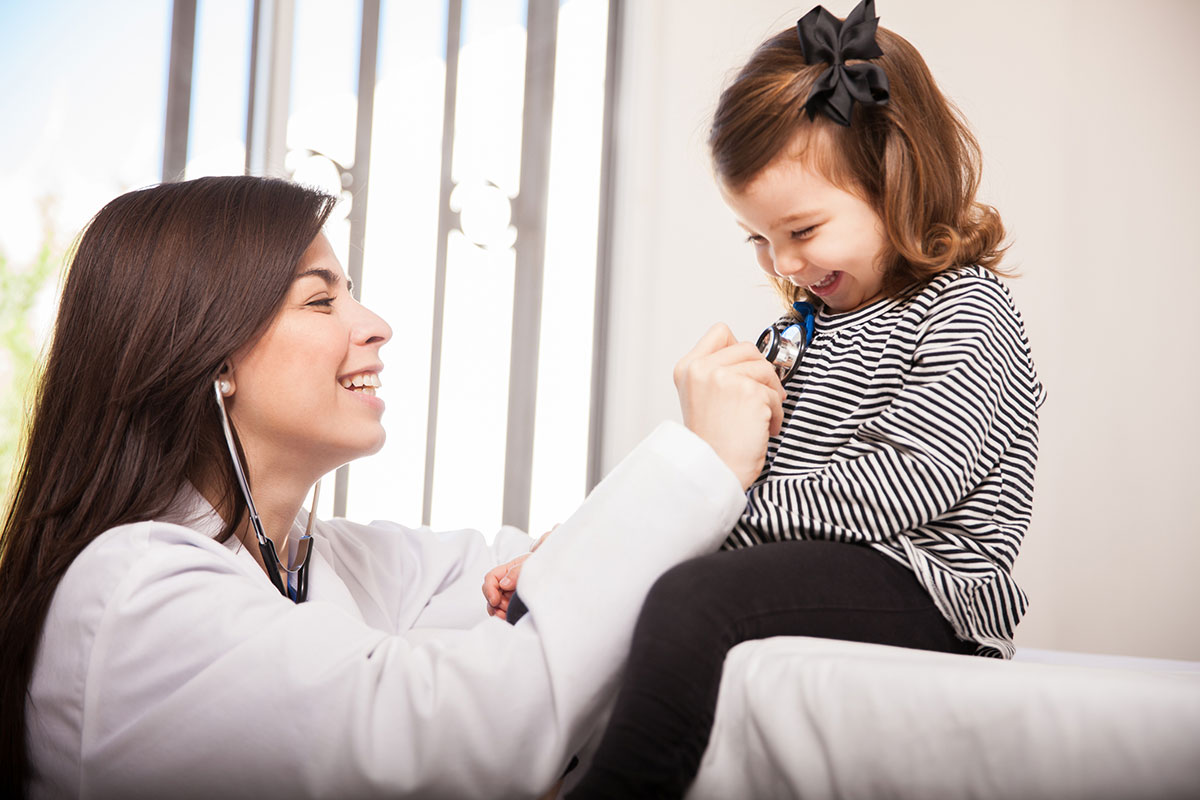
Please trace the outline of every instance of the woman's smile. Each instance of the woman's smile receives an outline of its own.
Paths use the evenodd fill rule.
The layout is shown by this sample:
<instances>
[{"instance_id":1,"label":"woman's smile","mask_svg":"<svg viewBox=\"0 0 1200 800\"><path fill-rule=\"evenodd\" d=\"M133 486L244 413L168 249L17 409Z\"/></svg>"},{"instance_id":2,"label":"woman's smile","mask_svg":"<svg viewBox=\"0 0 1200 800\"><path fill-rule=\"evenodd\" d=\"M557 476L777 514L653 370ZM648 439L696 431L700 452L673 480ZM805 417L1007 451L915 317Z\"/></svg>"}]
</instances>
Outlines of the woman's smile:
<instances>
[{"instance_id":1,"label":"woman's smile","mask_svg":"<svg viewBox=\"0 0 1200 800\"><path fill-rule=\"evenodd\" d=\"M377 396L377 389L381 388L382 384L379 374L380 367L370 370L357 372L340 377L337 381L343 389L355 395L357 399L382 412L385 407L384 400Z\"/></svg>"},{"instance_id":2,"label":"woman's smile","mask_svg":"<svg viewBox=\"0 0 1200 800\"><path fill-rule=\"evenodd\" d=\"M386 435L380 420L386 404L375 392L382 386L380 348L392 335L386 323L355 300L351 286L324 234L318 236L302 257L289 296L266 333L246 353L235 359L230 379L234 385L231 408L245 445L263 464L312 463L312 471L319 475L352 459L378 451ZM325 376L333 373L336 391L330 393Z\"/></svg>"}]
</instances>

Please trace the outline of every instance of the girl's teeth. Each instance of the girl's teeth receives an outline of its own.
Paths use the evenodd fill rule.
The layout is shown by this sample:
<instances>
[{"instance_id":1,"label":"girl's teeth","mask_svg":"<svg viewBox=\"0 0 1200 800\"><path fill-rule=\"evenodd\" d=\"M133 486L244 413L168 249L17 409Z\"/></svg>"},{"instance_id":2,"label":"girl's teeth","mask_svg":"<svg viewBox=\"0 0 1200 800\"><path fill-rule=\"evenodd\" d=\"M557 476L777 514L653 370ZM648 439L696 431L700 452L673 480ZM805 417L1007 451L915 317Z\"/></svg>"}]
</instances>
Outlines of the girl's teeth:
<instances>
[{"instance_id":1,"label":"girl's teeth","mask_svg":"<svg viewBox=\"0 0 1200 800\"><path fill-rule=\"evenodd\" d=\"M834 272L821 281L810 286L810 288L818 289L828 287L836 278L838 273Z\"/></svg>"}]
</instances>

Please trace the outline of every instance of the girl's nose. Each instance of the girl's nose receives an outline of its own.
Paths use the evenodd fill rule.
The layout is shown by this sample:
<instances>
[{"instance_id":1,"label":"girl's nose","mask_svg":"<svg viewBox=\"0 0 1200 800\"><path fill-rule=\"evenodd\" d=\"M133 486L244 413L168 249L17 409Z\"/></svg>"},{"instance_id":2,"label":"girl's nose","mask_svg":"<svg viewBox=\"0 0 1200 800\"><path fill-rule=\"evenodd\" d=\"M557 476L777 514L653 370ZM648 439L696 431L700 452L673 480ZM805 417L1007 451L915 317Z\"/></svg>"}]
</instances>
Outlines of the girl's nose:
<instances>
[{"instance_id":1,"label":"girl's nose","mask_svg":"<svg viewBox=\"0 0 1200 800\"><path fill-rule=\"evenodd\" d=\"M796 280L798 276L802 275L806 269L806 262L797 255L789 253L777 253L774 262L774 268L777 275L781 278L792 280Z\"/></svg>"}]
</instances>

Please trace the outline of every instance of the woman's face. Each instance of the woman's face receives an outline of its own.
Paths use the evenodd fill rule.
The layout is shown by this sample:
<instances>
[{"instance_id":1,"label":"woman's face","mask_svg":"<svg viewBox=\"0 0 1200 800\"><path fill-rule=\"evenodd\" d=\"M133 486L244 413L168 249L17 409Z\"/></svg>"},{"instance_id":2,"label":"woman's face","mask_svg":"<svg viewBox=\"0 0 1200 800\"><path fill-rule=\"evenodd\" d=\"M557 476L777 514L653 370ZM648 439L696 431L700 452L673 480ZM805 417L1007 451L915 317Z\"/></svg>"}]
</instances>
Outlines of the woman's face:
<instances>
[{"instance_id":1,"label":"woman's face","mask_svg":"<svg viewBox=\"0 0 1200 800\"><path fill-rule=\"evenodd\" d=\"M865 200L832 184L804 158L793 155L801 147L789 147L740 191L734 192L722 186L722 195L754 247L758 263L764 271L808 290L833 311L844 312L858 309L884 296L881 257L885 242L882 221Z\"/></svg>"},{"instance_id":2,"label":"woman's face","mask_svg":"<svg viewBox=\"0 0 1200 800\"><path fill-rule=\"evenodd\" d=\"M385 404L375 393L383 366L378 351L392 337L389 325L354 299L342 268L324 234L317 236L303 256L283 305L261 339L230 359L231 371L222 376L230 381L232 392L225 401L254 471L288 469L312 472L312 479L355 458L378 451L386 438L381 419Z\"/></svg>"}]
</instances>

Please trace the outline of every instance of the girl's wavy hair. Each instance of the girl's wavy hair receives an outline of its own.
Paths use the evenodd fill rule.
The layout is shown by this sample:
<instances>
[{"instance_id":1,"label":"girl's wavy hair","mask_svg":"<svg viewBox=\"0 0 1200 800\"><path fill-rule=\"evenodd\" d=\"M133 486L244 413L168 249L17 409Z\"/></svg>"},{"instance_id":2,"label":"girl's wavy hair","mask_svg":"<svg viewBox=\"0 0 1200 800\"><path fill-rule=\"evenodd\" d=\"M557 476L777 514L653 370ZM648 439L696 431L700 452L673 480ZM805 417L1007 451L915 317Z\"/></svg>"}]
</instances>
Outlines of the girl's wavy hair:
<instances>
[{"instance_id":1,"label":"girl's wavy hair","mask_svg":"<svg viewBox=\"0 0 1200 800\"><path fill-rule=\"evenodd\" d=\"M941 93L922 57L909 42L887 29L877 28L877 41L884 54L873 60L889 77L890 101L881 107L855 104L851 126L838 125L821 113L811 122L803 108L813 84L828 64L807 64L794 26L763 42L720 97L708 140L717 177L728 191L741 192L779 155L807 158L831 182L862 197L882 219L887 245L882 257L885 291L893 297L908 287L956 266L978 265L998 273L1004 250L1005 229L996 208L976 201L981 165L980 148L957 107ZM819 302L802 288L773 276L772 282L788 305L799 299ZM788 151L799 133L808 130L801 153Z\"/></svg>"},{"instance_id":2,"label":"girl's wavy hair","mask_svg":"<svg viewBox=\"0 0 1200 800\"><path fill-rule=\"evenodd\" d=\"M28 691L43 626L60 580L82 550L107 529L163 516L186 484L213 487L229 520L219 539L229 538L245 511L225 444L212 384L226 358L262 335L286 297L303 253L321 231L336 199L283 180L235 176L205 178L133 191L110 201L92 220L78 242L64 285L51 345L36 394L9 506L4 512L0 546L0 796L24 795L31 767L26 737Z\"/></svg>"}]
</instances>

